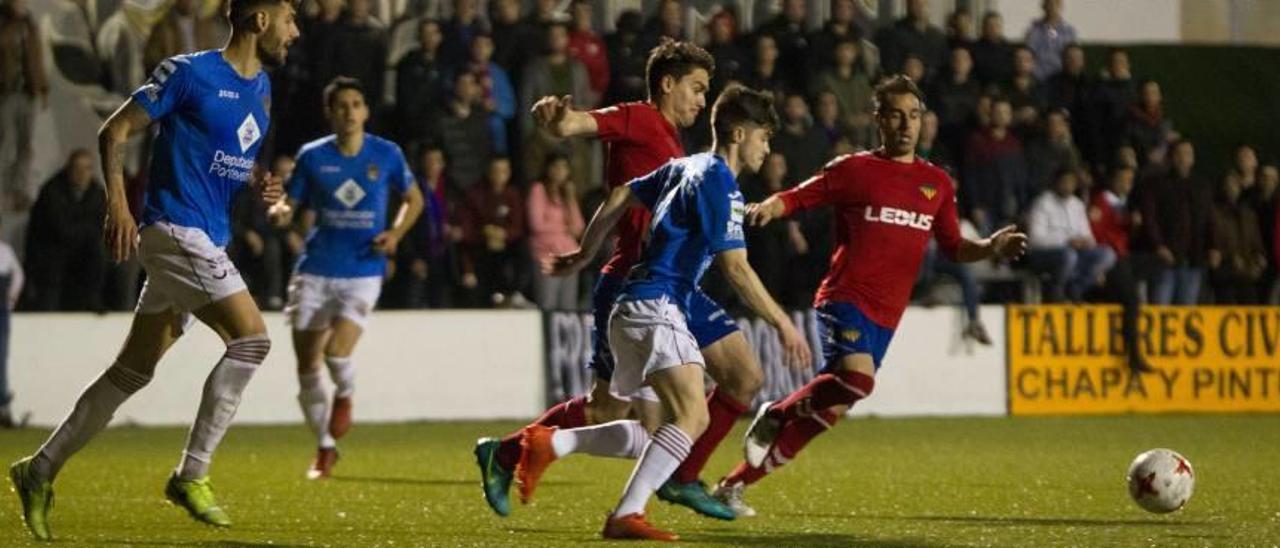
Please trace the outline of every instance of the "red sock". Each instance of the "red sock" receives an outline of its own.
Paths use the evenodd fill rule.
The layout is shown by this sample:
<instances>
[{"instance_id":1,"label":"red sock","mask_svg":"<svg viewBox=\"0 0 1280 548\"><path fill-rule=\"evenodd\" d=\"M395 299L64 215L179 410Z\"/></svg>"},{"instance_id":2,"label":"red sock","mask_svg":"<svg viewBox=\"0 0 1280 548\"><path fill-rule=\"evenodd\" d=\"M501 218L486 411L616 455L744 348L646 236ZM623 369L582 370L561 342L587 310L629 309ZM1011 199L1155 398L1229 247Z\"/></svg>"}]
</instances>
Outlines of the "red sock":
<instances>
[{"instance_id":1,"label":"red sock","mask_svg":"<svg viewBox=\"0 0 1280 548\"><path fill-rule=\"evenodd\" d=\"M814 415L789 422L783 427L774 443L773 447L762 466L758 468L752 467L745 462L740 463L723 481L728 485L740 483L751 485L795 458L798 453L813 439L833 426L841 416L828 409Z\"/></svg>"},{"instance_id":2,"label":"red sock","mask_svg":"<svg viewBox=\"0 0 1280 548\"><path fill-rule=\"evenodd\" d=\"M585 407L587 398L583 396L579 396L555 405L548 409L536 420L532 424L551 426L568 429L586 425ZM518 462L522 451L520 441L524 429L520 429L502 439L496 458L499 465L508 470L513 470Z\"/></svg>"},{"instance_id":3,"label":"red sock","mask_svg":"<svg viewBox=\"0 0 1280 548\"><path fill-rule=\"evenodd\" d=\"M707 400L709 415L708 427L692 446L689 454L675 473L673 477L682 484L696 481L711 455L732 428L736 419L748 410L747 405L737 401L717 388L708 395Z\"/></svg>"},{"instance_id":4,"label":"red sock","mask_svg":"<svg viewBox=\"0 0 1280 548\"><path fill-rule=\"evenodd\" d=\"M797 390L783 400L773 405L769 413L773 417L788 421L813 414L814 410L822 410L838 405L851 405L870 394L874 386L874 377L863 373L854 371L839 371L835 373L826 373L819 375L803 387Z\"/></svg>"}]
</instances>

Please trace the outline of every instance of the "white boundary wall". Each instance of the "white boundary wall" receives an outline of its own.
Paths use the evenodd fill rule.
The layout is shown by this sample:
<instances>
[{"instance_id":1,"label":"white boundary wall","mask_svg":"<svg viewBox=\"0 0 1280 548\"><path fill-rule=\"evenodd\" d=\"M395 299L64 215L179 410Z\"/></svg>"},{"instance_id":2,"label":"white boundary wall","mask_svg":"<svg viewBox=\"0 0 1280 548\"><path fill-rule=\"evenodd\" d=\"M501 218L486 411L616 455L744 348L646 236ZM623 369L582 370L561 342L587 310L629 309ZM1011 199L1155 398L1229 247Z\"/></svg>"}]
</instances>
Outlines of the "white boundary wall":
<instances>
[{"instance_id":1,"label":"white boundary wall","mask_svg":"<svg viewBox=\"0 0 1280 548\"><path fill-rule=\"evenodd\" d=\"M523 418L539 414L544 404L543 342L540 313L525 311L481 312L477 311L419 312L378 311L354 355L358 370L355 410L357 420L374 421ZM131 314L20 314L14 317L9 366L15 413L32 412L32 424L47 426L58 423L67 413L82 389L112 361L128 330ZM187 424L193 419L204 379L223 351L223 345L209 328L196 324L182 337L160 364L152 383L120 408L113 424ZM273 341L272 351L246 391L236 421L246 423L293 423L302 420L296 401L297 383L289 332L282 315L270 312L266 318Z\"/></svg>"},{"instance_id":2,"label":"white boundary wall","mask_svg":"<svg viewBox=\"0 0 1280 548\"><path fill-rule=\"evenodd\" d=\"M452 420L534 417L544 409L547 387L542 317L538 312L475 311L407 312L379 311L354 355L358 368L356 414L363 421ZM878 377L874 395L856 408L856 413L889 416L934 415L1004 415L1006 410L1003 307L983 306L982 317L994 341L988 348L960 339L962 314L954 307L908 309ZM10 362L11 383L16 394L15 412L31 411L33 424L45 426L55 424L68 412L79 392L111 362L128 329L130 315L22 314L14 318ZM206 328L197 324L180 340L161 363L151 384L119 409L114 424L186 424L192 419L205 376L222 351L221 342ZM292 423L301 421L296 402L297 382L288 329L279 313L266 315L273 342L272 353L247 390L236 421L247 423ZM798 380L776 363L776 342L770 339L760 351L772 389L790 389ZM756 321L748 325L750 341L761 340L773 330ZM817 345L816 329L811 332L811 341Z\"/></svg>"}]
</instances>

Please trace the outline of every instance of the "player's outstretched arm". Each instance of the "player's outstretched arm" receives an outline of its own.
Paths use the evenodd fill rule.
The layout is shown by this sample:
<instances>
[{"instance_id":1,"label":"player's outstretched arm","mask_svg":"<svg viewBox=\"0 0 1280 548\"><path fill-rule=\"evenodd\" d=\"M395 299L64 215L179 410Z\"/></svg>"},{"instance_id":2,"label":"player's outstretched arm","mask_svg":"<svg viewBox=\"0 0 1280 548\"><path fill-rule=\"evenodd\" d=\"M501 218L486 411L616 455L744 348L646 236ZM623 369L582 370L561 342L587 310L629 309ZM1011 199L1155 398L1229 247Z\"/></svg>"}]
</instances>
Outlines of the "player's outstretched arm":
<instances>
[{"instance_id":1,"label":"player's outstretched arm","mask_svg":"<svg viewBox=\"0 0 1280 548\"><path fill-rule=\"evenodd\" d=\"M746 213L746 221L749 226L758 227L762 227L777 219L784 217L786 213L786 209L785 204L778 194L773 194L762 202L748 205Z\"/></svg>"},{"instance_id":2,"label":"player's outstretched arm","mask_svg":"<svg viewBox=\"0 0 1280 548\"><path fill-rule=\"evenodd\" d=\"M531 112L537 125L551 135L560 138L584 136L596 136L598 128L595 118L586 112L572 109L572 97L567 95L561 97L547 96L540 99L533 105Z\"/></svg>"},{"instance_id":3,"label":"player's outstretched arm","mask_svg":"<svg viewBox=\"0 0 1280 548\"><path fill-rule=\"evenodd\" d=\"M748 261L747 251L742 247L721 252L716 255L718 266L738 294L751 310L763 318L777 329L784 351L785 361L791 368L802 369L810 367L812 356L807 342L795 327L781 307L769 294Z\"/></svg>"},{"instance_id":4,"label":"player's outstretched arm","mask_svg":"<svg viewBox=\"0 0 1280 548\"><path fill-rule=\"evenodd\" d=\"M543 263L543 271L548 274L560 276L572 274L584 268L596 255L606 239L612 232L617 222L630 207L643 205L636 196L629 185L622 185L612 190L593 216L585 230L578 250L564 254L552 256Z\"/></svg>"},{"instance_id":5,"label":"player's outstretched arm","mask_svg":"<svg viewBox=\"0 0 1280 548\"><path fill-rule=\"evenodd\" d=\"M106 216L104 226L104 234L109 253L113 261L119 263L128 259L136 245L137 225L130 211L124 177L124 168L126 145L130 136L139 133L149 126L151 118L143 108L130 98L108 118L98 132L100 159L106 187Z\"/></svg>"},{"instance_id":6,"label":"player's outstretched arm","mask_svg":"<svg viewBox=\"0 0 1280 548\"><path fill-rule=\"evenodd\" d=\"M991 234L988 238L977 240L962 239L955 253L955 261L960 262L974 262L994 258L1005 260L1015 259L1025 253L1027 246L1027 235L1017 231L1016 225L1009 225Z\"/></svg>"}]
</instances>

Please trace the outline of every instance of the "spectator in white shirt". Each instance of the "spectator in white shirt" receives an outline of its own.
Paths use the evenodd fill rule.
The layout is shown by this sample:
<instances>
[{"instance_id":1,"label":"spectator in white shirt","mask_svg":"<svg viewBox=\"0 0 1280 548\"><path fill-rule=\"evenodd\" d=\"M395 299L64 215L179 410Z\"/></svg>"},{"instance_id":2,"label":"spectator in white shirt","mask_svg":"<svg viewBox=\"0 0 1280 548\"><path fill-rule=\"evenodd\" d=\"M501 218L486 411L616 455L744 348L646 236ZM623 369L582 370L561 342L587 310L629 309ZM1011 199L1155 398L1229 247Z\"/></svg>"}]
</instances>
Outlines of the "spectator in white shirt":
<instances>
[{"instance_id":1,"label":"spectator in white shirt","mask_svg":"<svg viewBox=\"0 0 1280 548\"><path fill-rule=\"evenodd\" d=\"M1090 227L1085 204L1076 194L1078 176L1074 170L1064 169L1055 174L1052 187L1035 199L1028 214L1029 262L1033 270L1047 276L1050 284L1046 296L1046 301L1059 302L1065 299L1078 303L1088 289L1104 282L1106 273L1116 262L1116 254L1110 247L1098 245Z\"/></svg>"}]
</instances>

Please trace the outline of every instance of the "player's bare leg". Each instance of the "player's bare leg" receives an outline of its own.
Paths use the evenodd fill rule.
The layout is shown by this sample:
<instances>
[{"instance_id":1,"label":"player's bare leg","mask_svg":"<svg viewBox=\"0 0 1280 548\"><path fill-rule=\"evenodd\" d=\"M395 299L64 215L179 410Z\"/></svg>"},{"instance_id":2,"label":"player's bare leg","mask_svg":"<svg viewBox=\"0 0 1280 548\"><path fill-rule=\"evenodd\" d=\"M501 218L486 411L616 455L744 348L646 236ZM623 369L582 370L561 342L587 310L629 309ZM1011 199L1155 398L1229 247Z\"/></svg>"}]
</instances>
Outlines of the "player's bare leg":
<instances>
[{"instance_id":1,"label":"player's bare leg","mask_svg":"<svg viewBox=\"0 0 1280 548\"><path fill-rule=\"evenodd\" d=\"M169 500L182 507L195 519L216 526L230 526L230 521L226 514L216 503L208 477L208 471L213 456L236 412L244 389L271 349L261 312L247 290L242 290L194 311L194 315L218 334L226 346L226 351L206 380L196 418L192 426L182 460L166 486L166 495Z\"/></svg>"},{"instance_id":2,"label":"player's bare leg","mask_svg":"<svg viewBox=\"0 0 1280 548\"><path fill-rule=\"evenodd\" d=\"M36 539L47 540L51 538L47 515L53 500L52 484L62 466L108 424L118 406L149 382L160 359L182 333L184 316L172 311L150 314L135 314L127 337L113 364L82 392L71 412L36 453L17 462L10 469L10 478L22 502L24 522Z\"/></svg>"},{"instance_id":3,"label":"player's bare leg","mask_svg":"<svg viewBox=\"0 0 1280 548\"><path fill-rule=\"evenodd\" d=\"M662 403L668 419L654 431L636 466L619 503L607 520L602 535L607 538L633 538L657 540L677 540L675 534L652 527L644 518L645 507L649 498L686 458L694 440L703 434L709 421L704 398L703 367L696 364L687 364L654 372L647 379Z\"/></svg>"},{"instance_id":4,"label":"player's bare leg","mask_svg":"<svg viewBox=\"0 0 1280 548\"><path fill-rule=\"evenodd\" d=\"M809 383L782 400L763 407L748 431L745 443L747 458L720 482L715 494L742 515L755 515L753 511L742 501L743 490L795 458L810 441L831 428L858 401L868 396L874 387L875 366L871 354L860 353L843 356L835 368L817 376Z\"/></svg>"},{"instance_id":5,"label":"player's bare leg","mask_svg":"<svg viewBox=\"0 0 1280 548\"><path fill-rule=\"evenodd\" d=\"M359 324L346 318L339 317L333 322L332 333L325 348L325 362L335 387L335 391L328 428L334 439L340 439L348 432L352 424L353 397L355 388L355 370L351 357L363 330Z\"/></svg>"},{"instance_id":6,"label":"player's bare leg","mask_svg":"<svg viewBox=\"0 0 1280 548\"><path fill-rule=\"evenodd\" d=\"M701 349L707 365L707 372L716 382L716 388L705 398L709 416L708 428L695 442L688 457L658 492L658 497L664 501L685 506L703 515L719 519L732 520L737 516L729 507L711 495L699 477L708 460L741 415L745 413L763 384L763 373L745 337L741 332L736 331Z\"/></svg>"},{"instance_id":7,"label":"player's bare leg","mask_svg":"<svg viewBox=\"0 0 1280 548\"><path fill-rule=\"evenodd\" d=\"M329 342L330 330L304 330L294 329L292 335L294 352L296 360L299 383L298 400L306 423L317 439L317 455L305 474L308 479L320 479L329 477L333 466L337 459L336 442L329 433L328 425L330 414L330 398L325 388L321 372L325 346Z\"/></svg>"}]
</instances>

